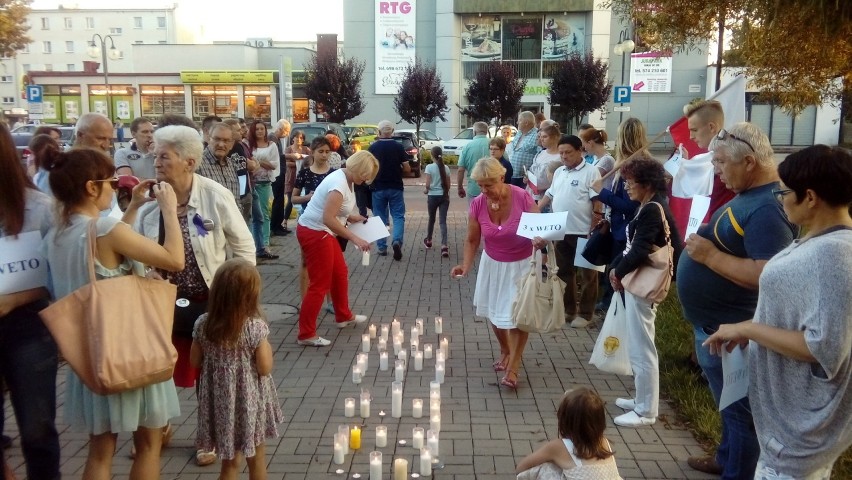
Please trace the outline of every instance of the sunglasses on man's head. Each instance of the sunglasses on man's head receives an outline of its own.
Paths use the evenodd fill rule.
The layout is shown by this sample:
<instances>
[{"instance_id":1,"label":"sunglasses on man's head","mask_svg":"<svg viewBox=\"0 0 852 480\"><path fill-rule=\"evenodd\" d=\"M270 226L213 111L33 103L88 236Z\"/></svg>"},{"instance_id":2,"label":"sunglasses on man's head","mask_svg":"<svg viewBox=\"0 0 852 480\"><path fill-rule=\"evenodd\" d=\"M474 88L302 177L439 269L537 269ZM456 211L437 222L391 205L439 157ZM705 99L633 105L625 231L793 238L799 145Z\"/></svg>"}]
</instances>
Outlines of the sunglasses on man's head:
<instances>
[{"instance_id":1,"label":"sunglasses on man's head","mask_svg":"<svg viewBox=\"0 0 852 480\"><path fill-rule=\"evenodd\" d=\"M739 141L749 146L752 151L753 152L757 153L751 143L744 139L736 136L728 132L724 129L721 129L717 135L716 138L723 141L727 138L730 138L734 140Z\"/></svg>"}]
</instances>

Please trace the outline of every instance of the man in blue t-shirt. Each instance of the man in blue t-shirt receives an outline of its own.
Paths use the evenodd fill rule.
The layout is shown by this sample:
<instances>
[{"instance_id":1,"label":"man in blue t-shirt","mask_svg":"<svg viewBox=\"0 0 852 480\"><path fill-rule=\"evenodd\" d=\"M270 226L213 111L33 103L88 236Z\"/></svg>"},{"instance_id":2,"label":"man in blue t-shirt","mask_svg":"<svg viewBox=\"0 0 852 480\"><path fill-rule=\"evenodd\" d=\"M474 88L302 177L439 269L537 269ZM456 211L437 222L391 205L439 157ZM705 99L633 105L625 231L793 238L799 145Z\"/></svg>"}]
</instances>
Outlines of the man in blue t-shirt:
<instances>
[{"instance_id":1,"label":"man in blue t-shirt","mask_svg":"<svg viewBox=\"0 0 852 480\"><path fill-rule=\"evenodd\" d=\"M377 159L379 163L379 169L376 177L372 184L373 189L372 198L372 211L379 216L386 225L390 226L388 213L393 220L392 239L393 257L395 261L400 261L402 257L402 250L405 216L404 190L402 175L410 173L411 169L405 150L401 144L392 139L394 128L393 123L387 120L378 123L379 137L368 149ZM378 255L387 256L387 246L386 239L377 240Z\"/></svg>"},{"instance_id":2,"label":"man in blue t-shirt","mask_svg":"<svg viewBox=\"0 0 852 480\"><path fill-rule=\"evenodd\" d=\"M724 375L720 357L711 355L702 343L723 324L741 322L753 318L758 301L758 280L764 266L769 259L792 242L797 230L788 221L773 192L780 184L769 140L761 130L752 124L743 122L733 126L729 132L721 131L710 144L716 172L728 188L737 193L734 198L714 212L709 222L687 238L677 269L677 287L684 315L694 328L696 351L699 363L707 379L717 405L720 399ZM690 466L699 470L721 472L721 479L753 478L759 454L759 448L747 396L733 403L721 411L722 425L722 438L713 464L692 466L693 462L713 463L713 458L690 458Z\"/></svg>"}]
</instances>

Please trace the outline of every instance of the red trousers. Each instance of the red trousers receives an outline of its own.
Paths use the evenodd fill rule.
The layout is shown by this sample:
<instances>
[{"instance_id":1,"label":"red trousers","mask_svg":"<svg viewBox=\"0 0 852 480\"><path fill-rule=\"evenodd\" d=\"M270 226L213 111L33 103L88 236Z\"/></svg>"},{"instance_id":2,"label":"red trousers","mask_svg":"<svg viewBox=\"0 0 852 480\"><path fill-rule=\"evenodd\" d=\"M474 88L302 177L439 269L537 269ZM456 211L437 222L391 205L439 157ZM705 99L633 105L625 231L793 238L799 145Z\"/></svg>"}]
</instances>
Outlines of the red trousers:
<instances>
[{"instance_id":1,"label":"red trousers","mask_svg":"<svg viewBox=\"0 0 852 480\"><path fill-rule=\"evenodd\" d=\"M354 317L349 307L348 300L348 269L339 244L335 236L325 231L317 231L298 224L296 232L297 238L301 248L309 279L309 286L303 300L299 315L299 340L311 339L317 336L316 329L317 318L323 305L324 298L330 291L335 313L336 322L346 322Z\"/></svg>"}]
</instances>

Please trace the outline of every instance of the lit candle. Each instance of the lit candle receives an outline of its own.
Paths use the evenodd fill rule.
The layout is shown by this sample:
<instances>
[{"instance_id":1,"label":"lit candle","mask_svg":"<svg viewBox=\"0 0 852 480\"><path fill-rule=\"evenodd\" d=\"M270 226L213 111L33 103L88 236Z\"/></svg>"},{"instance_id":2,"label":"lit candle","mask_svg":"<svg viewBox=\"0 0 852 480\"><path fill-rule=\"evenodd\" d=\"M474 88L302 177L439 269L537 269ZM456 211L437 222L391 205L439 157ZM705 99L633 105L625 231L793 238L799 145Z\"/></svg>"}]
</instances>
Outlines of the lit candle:
<instances>
[{"instance_id":1,"label":"lit candle","mask_svg":"<svg viewBox=\"0 0 852 480\"><path fill-rule=\"evenodd\" d=\"M419 339L415 339L413 337L410 341L410 349L412 353L412 356L415 351L419 350Z\"/></svg>"},{"instance_id":2,"label":"lit candle","mask_svg":"<svg viewBox=\"0 0 852 480\"><path fill-rule=\"evenodd\" d=\"M369 355L366 353L357 353L357 362L362 371L362 375L365 375L368 369L369 360Z\"/></svg>"},{"instance_id":3,"label":"lit candle","mask_svg":"<svg viewBox=\"0 0 852 480\"><path fill-rule=\"evenodd\" d=\"M432 430L428 430L426 435L427 445L433 458L436 459L439 457L439 433Z\"/></svg>"},{"instance_id":4,"label":"lit candle","mask_svg":"<svg viewBox=\"0 0 852 480\"><path fill-rule=\"evenodd\" d=\"M378 351L381 352L385 352L387 349L387 340L381 337L378 341Z\"/></svg>"},{"instance_id":5,"label":"lit candle","mask_svg":"<svg viewBox=\"0 0 852 480\"><path fill-rule=\"evenodd\" d=\"M401 340L399 336L395 336L393 340L393 344L394 354L395 356L398 355L401 349L402 345Z\"/></svg>"},{"instance_id":6,"label":"lit candle","mask_svg":"<svg viewBox=\"0 0 852 480\"><path fill-rule=\"evenodd\" d=\"M431 381L430 384L430 399L436 399L440 400L441 398L441 387L439 382L435 381Z\"/></svg>"},{"instance_id":7,"label":"lit candle","mask_svg":"<svg viewBox=\"0 0 852 480\"><path fill-rule=\"evenodd\" d=\"M424 319L422 318L416 318L415 323L418 329L420 335L425 335L424 323Z\"/></svg>"},{"instance_id":8,"label":"lit candle","mask_svg":"<svg viewBox=\"0 0 852 480\"><path fill-rule=\"evenodd\" d=\"M436 373L436 379L439 383L443 383L444 382L445 372L445 368L443 363L438 363L436 366L435 375ZM355 383L359 383L361 382L357 382Z\"/></svg>"},{"instance_id":9,"label":"lit candle","mask_svg":"<svg viewBox=\"0 0 852 480\"><path fill-rule=\"evenodd\" d=\"M400 458L394 460L394 473L393 480L406 480L407 476L408 466L408 461L405 459L398 459Z\"/></svg>"},{"instance_id":10,"label":"lit candle","mask_svg":"<svg viewBox=\"0 0 852 480\"><path fill-rule=\"evenodd\" d=\"M422 416L423 400L418 398L412 399L412 414L413 418L421 418Z\"/></svg>"},{"instance_id":11,"label":"lit candle","mask_svg":"<svg viewBox=\"0 0 852 480\"><path fill-rule=\"evenodd\" d=\"M380 370L383 371L387 371L388 369L388 352L383 350L380 354Z\"/></svg>"},{"instance_id":12,"label":"lit candle","mask_svg":"<svg viewBox=\"0 0 852 480\"><path fill-rule=\"evenodd\" d=\"M441 401L440 398L430 398L430 408L429 412L431 416L437 413L440 414L441 405Z\"/></svg>"},{"instance_id":13,"label":"lit candle","mask_svg":"<svg viewBox=\"0 0 852 480\"><path fill-rule=\"evenodd\" d=\"M391 323L391 332L394 337L398 335L400 331L400 322L396 319L394 318Z\"/></svg>"},{"instance_id":14,"label":"lit candle","mask_svg":"<svg viewBox=\"0 0 852 480\"><path fill-rule=\"evenodd\" d=\"M376 451L370 452L370 480L381 480L382 474L382 452ZM421 458L422 460L422 453ZM431 469L431 463L430 466Z\"/></svg>"},{"instance_id":15,"label":"lit candle","mask_svg":"<svg viewBox=\"0 0 852 480\"><path fill-rule=\"evenodd\" d=\"M377 329L376 325L371 323L368 328L369 338L374 340L377 336Z\"/></svg>"},{"instance_id":16,"label":"lit candle","mask_svg":"<svg viewBox=\"0 0 852 480\"><path fill-rule=\"evenodd\" d=\"M432 476L432 457L429 448L421 448L420 453L420 472L421 476Z\"/></svg>"},{"instance_id":17,"label":"lit candle","mask_svg":"<svg viewBox=\"0 0 852 480\"><path fill-rule=\"evenodd\" d=\"M338 465L343 464L345 455L344 447L344 443L340 440L340 435L336 435L333 450L333 462Z\"/></svg>"},{"instance_id":18,"label":"lit candle","mask_svg":"<svg viewBox=\"0 0 852 480\"><path fill-rule=\"evenodd\" d=\"M420 427L413 427L413 436L412 447L419 449L424 446L424 439L425 435L424 433L424 429Z\"/></svg>"},{"instance_id":19,"label":"lit candle","mask_svg":"<svg viewBox=\"0 0 852 480\"><path fill-rule=\"evenodd\" d=\"M444 363L445 361L445 355L443 351L439 347L435 354L436 362L439 363Z\"/></svg>"},{"instance_id":20,"label":"lit candle","mask_svg":"<svg viewBox=\"0 0 852 480\"><path fill-rule=\"evenodd\" d=\"M363 418L370 418L370 409L371 399L369 391L362 391L360 399L360 416Z\"/></svg>"},{"instance_id":21,"label":"lit candle","mask_svg":"<svg viewBox=\"0 0 852 480\"><path fill-rule=\"evenodd\" d=\"M423 346L424 358L427 359L431 359L433 356L433 349L432 344L424 344Z\"/></svg>"},{"instance_id":22,"label":"lit candle","mask_svg":"<svg viewBox=\"0 0 852 480\"><path fill-rule=\"evenodd\" d=\"M345 409L344 413L345 417L354 417L355 407L355 399L353 398L346 398L345 401Z\"/></svg>"},{"instance_id":23,"label":"lit candle","mask_svg":"<svg viewBox=\"0 0 852 480\"><path fill-rule=\"evenodd\" d=\"M401 418L402 414L402 403L403 385L401 381L394 381L392 384L392 417L397 418Z\"/></svg>"},{"instance_id":24,"label":"lit candle","mask_svg":"<svg viewBox=\"0 0 852 480\"><path fill-rule=\"evenodd\" d=\"M358 366L357 365L353 367L352 373L352 377L353 383L358 384L360 384L362 380L362 369Z\"/></svg>"},{"instance_id":25,"label":"lit candle","mask_svg":"<svg viewBox=\"0 0 852 480\"><path fill-rule=\"evenodd\" d=\"M380 425L376 427L376 447L387 447L387 426Z\"/></svg>"},{"instance_id":26,"label":"lit candle","mask_svg":"<svg viewBox=\"0 0 852 480\"><path fill-rule=\"evenodd\" d=\"M388 340L389 334L389 328L387 324L382 324L380 328L380 338L386 341Z\"/></svg>"},{"instance_id":27,"label":"lit candle","mask_svg":"<svg viewBox=\"0 0 852 480\"><path fill-rule=\"evenodd\" d=\"M410 328L410 336L412 340L419 338L419 330L416 325Z\"/></svg>"},{"instance_id":28,"label":"lit candle","mask_svg":"<svg viewBox=\"0 0 852 480\"><path fill-rule=\"evenodd\" d=\"M397 355L397 357L398 359L403 361L404 363L407 359L407 350L405 349L401 349Z\"/></svg>"},{"instance_id":29,"label":"lit candle","mask_svg":"<svg viewBox=\"0 0 852 480\"><path fill-rule=\"evenodd\" d=\"M445 337L443 338L442 338L440 343L440 347L444 355L445 359L449 358L449 343L448 339Z\"/></svg>"},{"instance_id":30,"label":"lit candle","mask_svg":"<svg viewBox=\"0 0 852 480\"><path fill-rule=\"evenodd\" d=\"M438 316L436 316L434 320L434 324L435 334L440 335L442 334L442 327L443 321L442 317Z\"/></svg>"},{"instance_id":31,"label":"lit candle","mask_svg":"<svg viewBox=\"0 0 852 480\"><path fill-rule=\"evenodd\" d=\"M433 414L429 413L431 414L430 421L430 429L434 431L439 433L440 432L441 422L441 417L440 413L435 413Z\"/></svg>"},{"instance_id":32,"label":"lit candle","mask_svg":"<svg viewBox=\"0 0 852 480\"><path fill-rule=\"evenodd\" d=\"M349 445L350 449L355 450L360 449L361 445L361 432L360 428L356 425L351 428L350 431Z\"/></svg>"},{"instance_id":33,"label":"lit candle","mask_svg":"<svg viewBox=\"0 0 852 480\"><path fill-rule=\"evenodd\" d=\"M366 352L365 353L370 351L370 334L362 334L362 341L361 348L362 352Z\"/></svg>"},{"instance_id":34,"label":"lit candle","mask_svg":"<svg viewBox=\"0 0 852 480\"><path fill-rule=\"evenodd\" d=\"M402 360L396 360L395 363L395 380L401 383L404 379L404 361Z\"/></svg>"}]
</instances>

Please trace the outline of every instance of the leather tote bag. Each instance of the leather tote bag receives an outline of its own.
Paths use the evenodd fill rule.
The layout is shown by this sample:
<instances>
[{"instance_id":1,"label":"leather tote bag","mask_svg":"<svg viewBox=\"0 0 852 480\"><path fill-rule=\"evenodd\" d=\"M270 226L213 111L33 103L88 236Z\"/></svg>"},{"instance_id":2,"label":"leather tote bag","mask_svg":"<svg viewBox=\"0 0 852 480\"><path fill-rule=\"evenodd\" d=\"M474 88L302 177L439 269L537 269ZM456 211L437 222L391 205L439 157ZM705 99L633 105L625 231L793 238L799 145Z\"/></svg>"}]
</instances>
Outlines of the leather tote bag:
<instances>
[{"instance_id":1,"label":"leather tote bag","mask_svg":"<svg viewBox=\"0 0 852 480\"><path fill-rule=\"evenodd\" d=\"M531 333L548 333L561 329L565 322L564 314L563 295L566 287L564 282L557 277L558 269L555 262L553 253L548 256L548 267L546 277L542 276L541 253L536 250L530 260L532 265L529 273L518 282L516 297L513 303L512 314L520 330Z\"/></svg>"},{"instance_id":2,"label":"leather tote bag","mask_svg":"<svg viewBox=\"0 0 852 480\"><path fill-rule=\"evenodd\" d=\"M176 287L167 281L149 279L132 274L106 279L96 280L94 266L96 251L96 218L90 222L88 232L89 247L88 267L90 282L67 295L40 312L41 317L54 338L62 354L87 388L99 395L114 394L165 381L172 377L177 356L177 352L171 341L171 335L176 293Z\"/></svg>"},{"instance_id":3,"label":"leather tote bag","mask_svg":"<svg viewBox=\"0 0 852 480\"><path fill-rule=\"evenodd\" d=\"M612 259L613 238L609 221L603 220L593 229L584 249L581 254L589 263L599 266L607 265Z\"/></svg>"},{"instance_id":4,"label":"leather tote bag","mask_svg":"<svg viewBox=\"0 0 852 480\"><path fill-rule=\"evenodd\" d=\"M662 205L656 202L649 202L657 205L661 214L665 233L666 245L653 251L649 256L646 263L626 275L622 279L622 284L625 290L633 295L654 303L660 303L665 300L669 290L673 274L673 263L670 230Z\"/></svg>"}]
</instances>

